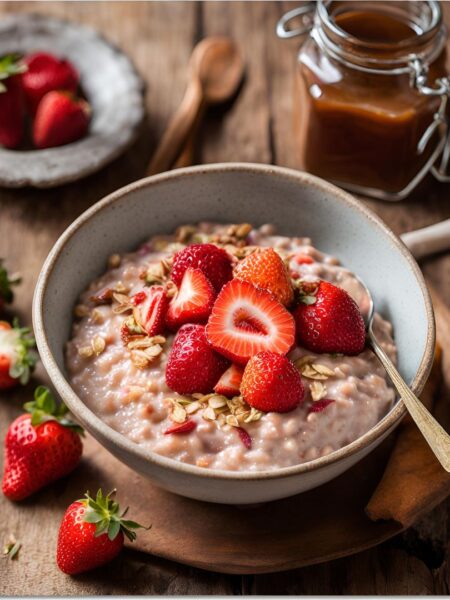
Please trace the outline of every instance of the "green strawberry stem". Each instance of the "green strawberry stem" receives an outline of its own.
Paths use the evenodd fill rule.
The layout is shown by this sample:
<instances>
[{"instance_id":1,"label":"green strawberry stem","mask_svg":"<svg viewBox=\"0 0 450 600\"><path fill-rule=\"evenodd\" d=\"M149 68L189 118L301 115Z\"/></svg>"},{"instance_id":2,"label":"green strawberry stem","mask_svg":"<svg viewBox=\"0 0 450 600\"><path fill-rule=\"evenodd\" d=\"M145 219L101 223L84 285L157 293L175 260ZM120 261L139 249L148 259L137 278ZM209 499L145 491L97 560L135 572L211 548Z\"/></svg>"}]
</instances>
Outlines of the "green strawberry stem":
<instances>
[{"instance_id":1,"label":"green strawberry stem","mask_svg":"<svg viewBox=\"0 0 450 600\"><path fill-rule=\"evenodd\" d=\"M1 81L13 76L23 73L27 70L27 66L21 62L21 57L17 54L9 54L0 58L0 93L8 91L5 85L1 83Z\"/></svg>"},{"instance_id":2,"label":"green strawberry stem","mask_svg":"<svg viewBox=\"0 0 450 600\"><path fill-rule=\"evenodd\" d=\"M74 422L66 416L68 411L67 406L62 402L57 403L51 391L46 386L39 386L35 389L34 396L34 400L24 404L24 409L31 414L31 425L36 426L46 422L54 420L62 425L71 429L83 437L85 431L81 426Z\"/></svg>"},{"instance_id":3,"label":"green strawberry stem","mask_svg":"<svg viewBox=\"0 0 450 600\"><path fill-rule=\"evenodd\" d=\"M136 534L135 530L140 528L150 530L151 526L145 527L133 521L123 519L128 511L128 507L121 515L118 502L114 501L112 497L117 490L113 490L104 497L101 489L99 489L96 496L95 501L87 491L84 498L77 501L83 504L86 508L84 515L84 522L96 524L95 537L105 534L108 535L109 540L113 541L121 531L132 543L136 538Z\"/></svg>"},{"instance_id":4,"label":"green strawberry stem","mask_svg":"<svg viewBox=\"0 0 450 600\"><path fill-rule=\"evenodd\" d=\"M38 354L34 349L36 345L35 340L31 333L31 329L26 327L20 327L17 317L13 322L13 330L18 333L17 347L16 345L17 356L9 371L10 376L19 380L22 385L28 383L30 376L34 369L38 360Z\"/></svg>"},{"instance_id":5,"label":"green strawberry stem","mask_svg":"<svg viewBox=\"0 0 450 600\"><path fill-rule=\"evenodd\" d=\"M10 278L6 269L3 265L3 259L0 258L0 299L9 304L13 301L13 292L11 286L19 284L22 279L17 275Z\"/></svg>"}]
</instances>

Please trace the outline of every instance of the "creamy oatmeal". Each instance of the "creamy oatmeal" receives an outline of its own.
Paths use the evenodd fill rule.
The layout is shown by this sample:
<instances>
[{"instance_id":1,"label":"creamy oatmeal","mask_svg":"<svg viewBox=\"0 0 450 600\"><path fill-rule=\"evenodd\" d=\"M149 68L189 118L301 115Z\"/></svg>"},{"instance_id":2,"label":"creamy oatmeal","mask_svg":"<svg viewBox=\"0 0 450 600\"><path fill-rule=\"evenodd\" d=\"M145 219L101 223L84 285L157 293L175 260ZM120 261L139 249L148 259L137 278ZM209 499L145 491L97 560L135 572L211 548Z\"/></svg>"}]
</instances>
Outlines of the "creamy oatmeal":
<instances>
[{"instance_id":1,"label":"creamy oatmeal","mask_svg":"<svg viewBox=\"0 0 450 600\"><path fill-rule=\"evenodd\" d=\"M245 225L232 227L203 223L196 227L184 226L173 235L154 237L135 252L110 258L107 271L82 294L76 307L72 338L67 344L66 364L72 386L80 397L105 423L144 448L180 461L208 468L245 471L272 470L297 464L328 454L353 441L373 427L389 411L395 396L383 368L371 350L366 349L357 356L317 354L296 346L288 355L300 371L306 392L304 402L289 413L261 412L250 408L239 396L229 400L216 394L181 396L168 389L165 378L165 368L174 334L166 334L124 342L121 332L129 313L128 298L144 289L144 284L167 284L171 257L187 244L211 241L226 249L236 262L252 251L254 246L273 247L285 261L293 281L327 280L347 290L364 312L369 304L366 294L354 274L340 265L338 259L319 252L308 238L290 238L277 235L270 224L253 230ZM396 353L391 324L376 313L374 324L375 333L385 351L395 362ZM166 434L172 426L188 421L196 423L195 429L186 433ZM177 290L173 283L168 283L168 295L173 296Z\"/></svg>"}]
</instances>

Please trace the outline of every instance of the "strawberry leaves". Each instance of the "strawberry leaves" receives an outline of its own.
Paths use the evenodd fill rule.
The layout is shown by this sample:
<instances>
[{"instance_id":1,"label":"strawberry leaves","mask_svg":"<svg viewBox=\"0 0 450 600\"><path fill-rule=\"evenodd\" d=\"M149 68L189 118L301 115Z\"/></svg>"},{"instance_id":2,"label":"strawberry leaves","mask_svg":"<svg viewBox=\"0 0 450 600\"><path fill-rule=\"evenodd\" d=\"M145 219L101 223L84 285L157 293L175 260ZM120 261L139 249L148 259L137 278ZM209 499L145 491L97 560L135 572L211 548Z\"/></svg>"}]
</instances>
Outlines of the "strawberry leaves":
<instances>
[{"instance_id":1,"label":"strawberry leaves","mask_svg":"<svg viewBox=\"0 0 450 600\"><path fill-rule=\"evenodd\" d=\"M111 499L116 490L113 490L104 497L101 489L99 489L94 500L87 491L84 498L78 501L86 507L83 519L86 522L96 524L95 537L99 537L100 535L107 534L110 541L112 541L116 538L120 531L132 542L136 539L136 534L135 530L142 528L148 530L151 526L145 527L131 520L123 519L128 511L128 507L121 515L119 503Z\"/></svg>"},{"instance_id":2,"label":"strawberry leaves","mask_svg":"<svg viewBox=\"0 0 450 600\"><path fill-rule=\"evenodd\" d=\"M21 280L19 276L14 276L10 278L6 269L3 265L3 259L0 258L0 299L9 304L13 301L13 292L11 286L19 284ZM1 80L1 73L0 78Z\"/></svg>"},{"instance_id":3,"label":"strawberry leaves","mask_svg":"<svg viewBox=\"0 0 450 600\"><path fill-rule=\"evenodd\" d=\"M20 55L16 54L9 54L0 58L0 93L5 92L7 89L5 85L1 83L1 81L18 74L24 73L27 69L26 65L20 62Z\"/></svg>"},{"instance_id":4,"label":"strawberry leaves","mask_svg":"<svg viewBox=\"0 0 450 600\"><path fill-rule=\"evenodd\" d=\"M71 420L67 416L68 408L63 402L57 403L50 390L44 386L38 386L34 393L34 400L24 404L24 409L31 414L31 425L36 426L46 422L54 420L62 425L71 429L83 437L84 431L82 427Z\"/></svg>"},{"instance_id":5,"label":"strawberry leaves","mask_svg":"<svg viewBox=\"0 0 450 600\"><path fill-rule=\"evenodd\" d=\"M25 385L29 380L31 374L34 369L38 359L38 354L34 351L35 345L35 340L31 333L31 329L26 327L20 327L17 319L15 319L13 323L13 330L18 334L16 346L16 357L9 371L10 376L19 380L22 385Z\"/></svg>"}]
</instances>

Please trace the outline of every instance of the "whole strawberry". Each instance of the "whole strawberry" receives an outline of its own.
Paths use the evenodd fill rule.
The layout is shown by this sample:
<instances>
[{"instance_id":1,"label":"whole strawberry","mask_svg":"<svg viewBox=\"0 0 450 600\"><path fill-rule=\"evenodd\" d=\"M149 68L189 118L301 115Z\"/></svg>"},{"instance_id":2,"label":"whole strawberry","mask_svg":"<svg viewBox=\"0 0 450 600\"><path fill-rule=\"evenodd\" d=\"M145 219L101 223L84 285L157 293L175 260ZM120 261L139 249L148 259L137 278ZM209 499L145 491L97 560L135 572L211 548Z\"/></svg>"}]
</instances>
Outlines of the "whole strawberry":
<instances>
[{"instance_id":1,"label":"whole strawberry","mask_svg":"<svg viewBox=\"0 0 450 600\"><path fill-rule=\"evenodd\" d=\"M63 403L58 405L49 390L40 385L35 391L34 401L26 403L23 407L29 412L20 416L9 426L5 440L5 461L2 491L10 500L17 501L24 499L48 484L70 473L79 463L82 452L82 444L80 436L83 432L82 428L70 421L66 416L67 408Z\"/></svg>"},{"instance_id":2,"label":"whole strawberry","mask_svg":"<svg viewBox=\"0 0 450 600\"><path fill-rule=\"evenodd\" d=\"M312 291L306 296L301 296L299 305L294 312L298 345L317 353L340 353L350 355L360 354L365 346L365 327L364 320L357 304L345 290L325 281L320 281Z\"/></svg>"},{"instance_id":3,"label":"whole strawberry","mask_svg":"<svg viewBox=\"0 0 450 600\"><path fill-rule=\"evenodd\" d=\"M273 248L267 248L257 250L248 256L237 265L234 274L236 278L246 281L262 289L264 289L272 293L280 303L287 306L293 301L293 289L288 271L283 261Z\"/></svg>"},{"instance_id":4,"label":"whole strawberry","mask_svg":"<svg viewBox=\"0 0 450 600\"><path fill-rule=\"evenodd\" d=\"M232 269L231 258L225 250L212 244L193 244L177 252L174 256L173 264L171 272L171 280L179 287L185 272L189 268L200 269L213 286L216 292L220 291L224 284L231 280L232 276Z\"/></svg>"},{"instance_id":5,"label":"whole strawberry","mask_svg":"<svg viewBox=\"0 0 450 600\"><path fill-rule=\"evenodd\" d=\"M16 276L11 277L6 269L3 265L3 259L0 258L0 313L4 308L5 304L10 304L13 300L14 295L11 287L20 283L20 277Z\"/></svg>"},{"instance_id":6,"label":"whole strawberry","mask_svg":"<svg viewBox=\"0 0 450 600\"><path fill-rule=\"evenodd\" d=\"M42 98L50 91L62 90L74 93L77 89L79 81L79 75L75 68L69 61L58 58L50 53L40 52L36 52L25 57L23 63L26 67L26 71L22 77L22 85L26 100L28 110L34 115Z\"/></svg>"},{"instance_id":7,"label":"whole strawberry","mask_svg":"<svg viewBox=\"0 0 450 600\"><path fill-rule=\"evenodd\" d=\"M82 137L86 134L88 128L90 116L90 108L87 102L81 99L77 99L68 92L54 91L48 93L44 96L39 104L33 126L33 140L36 147L41 149L59 146L74 142Z\"/></svg>"},{"instance_id":8,"label":"whole strawberry","mask_svg":"<svg viewBox=\"0 0 450 600\"><path fill-rule=\"evenodd\" d=\"M58 537L56 558L58 566L64 573L72 575L91 570L109 562L119 554L124 544L124 534L131 542L137 538L134 530L141 528L148 529L133 521L124 519L128 508L121 514L119 504L110 497L115 493L115 489L104 497L100 488L94 500L87 491L84 499L73 502L68 508L61 522Z\"/></svg>"},{"instance_id":9,"label":"whole strawberry","mask_svg":"<svg viewBox=\"0 0 450 600\"><path fill-rule=\"evenodd\" d=\"M12 149L17 147L21 143L24 132L24 123L25 111L23 94L20 77L25 68L19 61L17 55L8 55L0 59L0 145Z\"/></svg>"},{"instance_id":10,"label":"whole strawberry","mask_svg":"<svg viewBox=\"0 0 450 600\"><path fill-rule=\"evenodd\" d=\"M265 351L258 354L250 359L244 371L241 386L241 393L245 400L251 407L264 412L274 412L283 413L293 410L303 401L305 392L300 373L292 362L284 356Z\"/></svg>"},{"instance_id":11,"label":"whole strawberry","mask_svg":"<svg viewBox=\"0 0 450 600\"><path fill-rule=\"evenodd\" d=\"M19 384L26 385L38 359L38 354L34 351L35 345L35 340L31 335L30 328L21 328L16 320L12 326L7 321L0 321L0 390L4 390L12 388Z\"/></svg>"},{"instance_id":12,"label":"whole strawberry","mask_svg":"<svg viewBox=\"0 0 450 600\"><path fill-rule=\"evenodd\" d=\"M186 324L180 328L174 340L168 359L166 367L166 382L170 389L181 394L200 393L207 393L211 392L221 376L229 365L229 361L212 349L206 338L204 326L199 324Z\"/></svg>"}]
</instances>

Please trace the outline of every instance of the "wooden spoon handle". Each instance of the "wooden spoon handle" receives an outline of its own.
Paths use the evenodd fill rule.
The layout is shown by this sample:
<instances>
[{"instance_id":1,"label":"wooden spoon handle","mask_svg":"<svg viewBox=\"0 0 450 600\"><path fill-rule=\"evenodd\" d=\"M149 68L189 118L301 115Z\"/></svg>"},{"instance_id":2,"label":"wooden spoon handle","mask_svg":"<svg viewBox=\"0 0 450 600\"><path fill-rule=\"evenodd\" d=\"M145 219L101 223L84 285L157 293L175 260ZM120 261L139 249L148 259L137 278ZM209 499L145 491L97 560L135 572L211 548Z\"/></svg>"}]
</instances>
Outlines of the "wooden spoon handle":
<instances>
[{"instance_id":1,"label":"wooden spoon handle","mask_svg":"<svg viewBox=\"0 0 450 600\"><path fill-rule=\"evenodd\" d=\"M147 171L148 176L164 171L169 170L179 155L187 139L191 133L195 125L199 111L201 110L203 97L200 82L196 79L192 79L188 86L186 92L180 105L170 122L157 148Z\"/></svg>"},{"instance_id":2,"label":"wooden spoon handle","mask_svg":"<svg viewBox=\"0 0 450 600\"><path fill-rule=\"evenodd\" d=\"M450 250L450 219L448 219L425 228L403 234L401 237L404 242L416 259L419 259L435 253Z\"/></svg>"}]
</instances>

